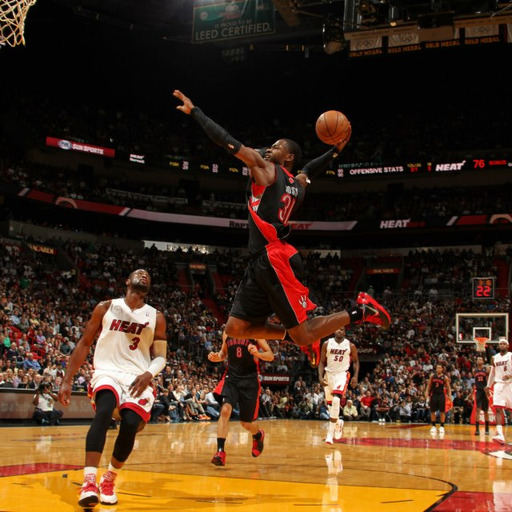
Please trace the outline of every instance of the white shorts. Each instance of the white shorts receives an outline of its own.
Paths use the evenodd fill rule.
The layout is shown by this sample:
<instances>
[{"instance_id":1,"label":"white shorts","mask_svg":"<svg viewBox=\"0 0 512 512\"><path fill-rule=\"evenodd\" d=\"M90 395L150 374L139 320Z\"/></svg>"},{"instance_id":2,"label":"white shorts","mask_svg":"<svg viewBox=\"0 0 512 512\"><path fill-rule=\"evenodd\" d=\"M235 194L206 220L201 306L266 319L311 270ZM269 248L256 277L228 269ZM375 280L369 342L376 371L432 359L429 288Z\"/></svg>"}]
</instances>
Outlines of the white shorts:
<instances>
[{"instance_id":1,"label":"white shorts","mask_svg":"<svg viewBox=\"0 0 512 512\"><path fill-rule=\"evenodd\" d=\"M496 407L504 408L512 410L512 380L507 382L495 382L493 390L493 405Z\"/></svg>"},{"instance_id":2,"label":"white shorts","mask_svg":"<svg viewBox=\"0 0 512 512\"><path fill-rule=\"evenodd\" d=\"M117 402L117 406L114 417L117 419L120 411L127 408L135 412L147 423L150 419L152 407L155 401L156 391L151 385L147 387L141 395L137 398L130 396L130 391L129 387L137 376L127 373L108 371L102 371L96 370L90 384L91 389L90 393L92 406L95 408L94 399L96 393L103 389L110 389L115 394Z\"/></svg>"},{"instance_id":3,"label":"white shorts","mask_svg":"<svg viewBox=\"0 0 512 512\"><path fill-rule=\"evenodd\" d=\"M324 387L325 393L325 399L328 403L332 401L333 394L340 396L345 395L348 385L350 378L350 372L344 372L331 373L327 373L327 386Z\"/></svg>"}]
</instances>

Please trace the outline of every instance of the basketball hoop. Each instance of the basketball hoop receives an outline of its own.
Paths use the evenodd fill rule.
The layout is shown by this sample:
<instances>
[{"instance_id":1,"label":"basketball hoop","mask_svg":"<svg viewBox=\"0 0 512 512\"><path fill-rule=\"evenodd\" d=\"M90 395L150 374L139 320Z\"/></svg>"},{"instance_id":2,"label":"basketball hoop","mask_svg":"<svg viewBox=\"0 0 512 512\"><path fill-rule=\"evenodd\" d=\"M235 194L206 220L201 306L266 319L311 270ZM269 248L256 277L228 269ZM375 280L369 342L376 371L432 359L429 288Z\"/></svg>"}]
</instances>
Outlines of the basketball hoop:
<instances>
[{"instance_id":1,"label":"basketball hoop","mask_svg":"<svg viewBox=\"0 0 512 512\"><path fill-rule=\"evenodd\" d=\"M486 351L486 346L488 339L487 337L475 337L476 349L476 351L482 353Z\"/></svg>"},{"instance_id":2,"label":"basketball hoop","mask_svg":"<svg viewBox=\"0 0 512 512\"><path fill-rule=\"evenodd\" d=\"M2 0L0 3L0 47L6 44L12 47L25 44L24 34L25 20L29 9L35 4L37 0Z\"/></svg>"}]
</instances>

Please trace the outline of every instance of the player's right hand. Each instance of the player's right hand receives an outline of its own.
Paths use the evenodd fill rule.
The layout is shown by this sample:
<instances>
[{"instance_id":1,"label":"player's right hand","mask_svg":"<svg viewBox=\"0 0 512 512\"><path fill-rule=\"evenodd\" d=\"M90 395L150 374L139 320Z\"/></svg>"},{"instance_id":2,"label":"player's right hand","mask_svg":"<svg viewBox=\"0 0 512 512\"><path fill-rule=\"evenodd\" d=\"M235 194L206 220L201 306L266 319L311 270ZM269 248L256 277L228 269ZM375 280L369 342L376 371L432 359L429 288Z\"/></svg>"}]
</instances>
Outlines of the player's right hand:
<instances>
[{"instance_id":1,"label":"player's right hand","mask_svg":"<svg viewBox=\"0 0 512 512\"><path fill-rule=\"evenodd\" d=\"M71 389L71 384L67 382L63 381L59 389L58 394L58 400L62 405L67 407L70 403Z\"/></svg>"},{"instance_id":2,"label":"player's right hand","mask_svg":"<svg viewBox=\"0 0 512 512\"><path fill-rule=\"evenodd\" d=\"M174 96L183 102L183 104L176 107L176 109L180 110L184 113L188 115L189 115L194 107L194 105L190 99L184 95L181 91L177 90L174 90L173 95Z\"/></svg>"}]
</instances>

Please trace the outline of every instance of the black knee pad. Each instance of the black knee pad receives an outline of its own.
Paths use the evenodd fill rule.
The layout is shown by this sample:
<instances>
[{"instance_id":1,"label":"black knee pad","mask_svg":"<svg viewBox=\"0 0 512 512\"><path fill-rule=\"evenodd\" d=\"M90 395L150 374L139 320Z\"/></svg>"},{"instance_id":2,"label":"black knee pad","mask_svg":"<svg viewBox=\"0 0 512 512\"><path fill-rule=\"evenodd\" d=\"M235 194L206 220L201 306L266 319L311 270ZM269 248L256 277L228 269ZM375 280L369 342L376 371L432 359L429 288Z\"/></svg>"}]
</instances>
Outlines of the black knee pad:
<instances>
[{"instance_id":1,"label":"black knee pad","mask_svg":"<svg viewBox=\"0 0 512 512\"><path fill-rule=\"evenodd\" d=\"M102 452L104 448L107 432L109 428L113 412L118 403L113 392L109 390L101 390L96 394L95 401L96 413L86 438L86 452Z\"/></svg>"},{"instance_id":2,"label":"black knee pad","mask_svg":"<svg viewBox=\"0 0 512 512\"><path fill-rule=\"evenodd\" d=\"M115 443L113 455L118 461L123 462L127 460L133 449L136 433L144 427L145 423L140 416L130 409L125 409L121 411L121 417L122 417L119 429L119 433Z\"/></svg>"}]
</instances>

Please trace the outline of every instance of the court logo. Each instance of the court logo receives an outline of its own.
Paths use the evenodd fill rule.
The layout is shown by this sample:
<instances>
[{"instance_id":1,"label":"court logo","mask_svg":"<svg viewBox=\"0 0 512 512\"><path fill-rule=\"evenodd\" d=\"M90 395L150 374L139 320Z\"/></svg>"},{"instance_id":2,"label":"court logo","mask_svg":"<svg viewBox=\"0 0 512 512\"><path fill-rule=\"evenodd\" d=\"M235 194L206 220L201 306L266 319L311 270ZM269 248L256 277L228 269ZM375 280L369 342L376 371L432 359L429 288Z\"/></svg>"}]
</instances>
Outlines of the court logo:
<instances>
[{"instance_id":1,"label":"court logo","mask_svg":"<svg viewBox=\"0 0 512 512\"><path fill-rule=\"evenodd\" d=\"M59 140L58 143L58 147L64 150L70 150L72 147L72 143L66 140Z\"/></svg>"}]
</instances>

